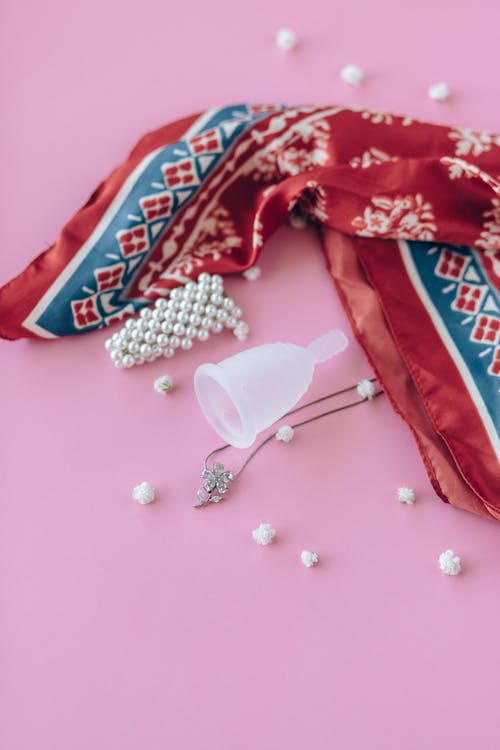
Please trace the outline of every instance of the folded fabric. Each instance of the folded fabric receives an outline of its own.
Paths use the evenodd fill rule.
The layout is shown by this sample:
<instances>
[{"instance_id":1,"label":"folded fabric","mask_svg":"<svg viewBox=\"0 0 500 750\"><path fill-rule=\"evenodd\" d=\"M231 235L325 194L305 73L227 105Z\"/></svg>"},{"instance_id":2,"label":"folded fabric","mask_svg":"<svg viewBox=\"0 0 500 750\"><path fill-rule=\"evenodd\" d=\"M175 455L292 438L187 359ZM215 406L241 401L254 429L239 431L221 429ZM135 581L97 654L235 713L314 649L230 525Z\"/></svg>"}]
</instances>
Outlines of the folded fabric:
<instances>
[{"instance_id":1,"label":"folded fabric","mask_svg":"<svg viewBox=\"0 0 500 750\"><path fill-rule=\"evenodd\" d=\"M214 110L172 123L143 137L126 160L97 189L63 229L54 244L0 291L0 334L6 338L32 337L51 338L110 326L202 271L225 273L239 272L253 264L264 242L291 212L302 212L319 226L330 272L355 333L394 406L412 430L434 489L444 501L500 520L500 316L500 136L464 128L435 126L404 117L343 107L295 107L238 105Z\"/></svg>"}]
</instances>

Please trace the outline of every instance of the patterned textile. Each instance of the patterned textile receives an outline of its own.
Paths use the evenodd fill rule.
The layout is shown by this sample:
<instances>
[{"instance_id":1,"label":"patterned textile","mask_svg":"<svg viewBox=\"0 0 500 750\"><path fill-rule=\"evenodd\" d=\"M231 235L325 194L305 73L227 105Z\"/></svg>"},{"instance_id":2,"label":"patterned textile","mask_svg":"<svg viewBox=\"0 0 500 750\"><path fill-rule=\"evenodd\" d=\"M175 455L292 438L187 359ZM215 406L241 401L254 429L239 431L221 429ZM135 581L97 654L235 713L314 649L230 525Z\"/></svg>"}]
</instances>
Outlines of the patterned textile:
<instances>
[{"instance_id":1,"label":"patterned textile","mask_svg":"<svg viewBox=\"0 0 500 750\"><path fill-rule=\"evenodd\" d=\"M393 405L411 427L435 490L444 501L500 519L500 316L500 136L464 128L437 126L394 115L340 107L296 107L240 105L218 109L173 123L143 137L126 160L94 192L84 207L66 224L53 246L33 261L23 273L0 290L0 333L4 338L34 337L51 338L108 327L203 271L223 273L240 272L253 263L265 240L292 211L302 213L319 226L329 269L355 333L382 382Z\"/></svg>"}]
</instances>

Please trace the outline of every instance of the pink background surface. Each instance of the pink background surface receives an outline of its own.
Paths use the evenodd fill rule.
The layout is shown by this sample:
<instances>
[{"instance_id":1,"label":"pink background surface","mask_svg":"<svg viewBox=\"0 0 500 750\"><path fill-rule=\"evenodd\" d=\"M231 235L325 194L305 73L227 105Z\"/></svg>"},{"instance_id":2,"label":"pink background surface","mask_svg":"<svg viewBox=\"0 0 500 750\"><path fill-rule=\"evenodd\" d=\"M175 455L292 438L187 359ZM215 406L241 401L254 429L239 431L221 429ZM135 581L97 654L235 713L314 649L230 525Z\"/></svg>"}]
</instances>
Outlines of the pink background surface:
<instances>
[{"instance_id":1,"label":"pink background surface","mask_svg":"<svg viewBox=\"0 0 500 750\"><path fill-rule=\"evenodd\" d=\"M226 333L171 360L128 372L114 370L103 349L105 333L52 343L1 342L0 603L0 747L4 750L151 750L204 748L208 750L341 749L499 748L500 526L445 506L434 496L407 428L392 412L385 398L303 428L289 446L272 443L248 466L226 503L198 511L191 509L202 457L219 442L196 408L191 383L196 365L237 352L239 345ZM498 63L499 1L459 2L270 2L143 2L13 0L4 4L0 26L1 162L0 282L5 282L51 241L59 228L144 131L206 106L243 101L344 102L397 111L442 122L499 130ZM237 277L226 282L252 324L251 344L281 339L304 343L331 325L348 326L332 287L315 236L283 228L263 249L261 281L251 284ZM312 396L371 374L354 342L344 357L319 369ZM463 557L464 574L456 579L440 574L436 557L449 546ZM300 47L288 56L274 47L274 32L280 26L292 26L301 37ZM142 508L129 497L133 486L146 478L158 487L158 502ZM353 61L368 72L364 86L351 90L338 79L338 69ZM263 520L274 524L280 537L270 548L257 548L249 533ZM426 98L428 84L447 80L455 96L442 106ZM153 380L165 371L172 373L178 388L165 399L152 391ZM410 508L395 501L395 489L402 484L415 488L419 501ZM297 556L304 547L320 553L321 566L307 571Z\"/></svg>"}]
</instances>

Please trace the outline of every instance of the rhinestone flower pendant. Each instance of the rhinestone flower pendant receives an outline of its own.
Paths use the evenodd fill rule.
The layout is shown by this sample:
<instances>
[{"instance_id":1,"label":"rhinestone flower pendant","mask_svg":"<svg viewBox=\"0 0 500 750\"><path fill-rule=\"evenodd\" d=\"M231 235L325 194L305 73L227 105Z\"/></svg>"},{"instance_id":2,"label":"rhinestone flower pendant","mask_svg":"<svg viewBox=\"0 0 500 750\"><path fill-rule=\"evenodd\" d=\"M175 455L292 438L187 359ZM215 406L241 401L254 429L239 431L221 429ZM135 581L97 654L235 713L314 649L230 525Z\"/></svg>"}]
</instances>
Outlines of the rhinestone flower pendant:
<instances>
[{"instance_id":1,"label":"rhinestone flower pendant","mask_svg":"<svg viewBox=\"0 0 500 750\"><path fill-rule=\"evenodd\" d=\"M225 468L222 463L215 463L212 469L205 468L200 476L204 481L201 488L197 490L197 495L199 502L194 505L194 507L200 507L208 503L217 503L223 499L223 495L228 492L228 483L234 479L233 473Z\"/></svg>"}]
</instances>

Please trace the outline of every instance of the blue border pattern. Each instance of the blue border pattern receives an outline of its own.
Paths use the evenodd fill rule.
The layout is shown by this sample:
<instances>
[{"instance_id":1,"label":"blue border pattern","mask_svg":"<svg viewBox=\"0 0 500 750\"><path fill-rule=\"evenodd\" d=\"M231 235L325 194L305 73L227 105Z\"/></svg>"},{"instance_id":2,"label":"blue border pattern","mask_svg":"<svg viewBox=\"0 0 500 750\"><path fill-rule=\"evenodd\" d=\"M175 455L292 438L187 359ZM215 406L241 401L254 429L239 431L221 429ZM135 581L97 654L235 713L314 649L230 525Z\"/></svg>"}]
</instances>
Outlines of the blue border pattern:
<instances>
[{"instance_id":1,"label":"blue border pattern","mask_svg":"<svg viewBox=\"0 0 500 750\"><path fill-rule=\"evenodd\" d=\"M37 325L54 336L61 336L103 328L123 312L131 313L148 304L147 299L126 299L126 292L156 246L177 211L195 196L207 178L217 167L231 146L255 123L283 107L277 107L252 113L250 105L238 105L218 109L196 129L190 130L189 139L211 130L216 130L220 146L212 152L209 166L205 167L207 151L198 156L192 153L186 140L182 140L161 150L142 171L102 235L91 248L72 275L45 308L36 321ZM193 159L199 184L188 189L191 193L186 200L186 187L180 200L179 191L172 190L173 202L170 216L165 221L148 224L149 246L144 252L129 258L122 257L116 235L120 231L133 229L144 222L139 201L146 196L166 190L161 169L164 163L174 164L188 157ZM118 288L99 293L94 272L98 269L118 267L123 271ZM85 301L95 306L96 321L79 328L75 325L71 303Z\"/></svg>"},{"instance_id":2,"label":"blue border pattern","mask_svg":"<svg viewBox=\"0 0 500 750\"><path fill-rule=\"evenodd\" d=\"M407 241L408 246L414 265L427 292L445 327L460 353L481 395L498 433L500 433L500 379L491 369L500 344L497 326L499 319L500 303L497 291L490 283L482 265L480 252L465 246ZM489 331L492 340L485 338L485 323ZM468 304L470 309L460 308Z\"/></svg>"}]
</instances>

